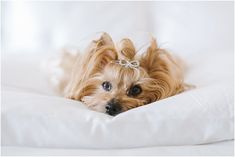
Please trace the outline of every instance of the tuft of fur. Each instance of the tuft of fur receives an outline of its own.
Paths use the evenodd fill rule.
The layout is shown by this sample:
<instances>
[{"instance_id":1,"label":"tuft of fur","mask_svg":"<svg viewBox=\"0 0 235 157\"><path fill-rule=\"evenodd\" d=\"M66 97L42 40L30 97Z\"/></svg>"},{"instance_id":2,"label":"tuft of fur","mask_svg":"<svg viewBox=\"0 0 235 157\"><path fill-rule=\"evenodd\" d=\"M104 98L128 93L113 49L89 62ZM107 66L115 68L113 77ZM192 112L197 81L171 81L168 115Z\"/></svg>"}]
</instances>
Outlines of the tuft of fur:
<instances>
[{"instance_id":1,"label":"tuft of fur","mask_svg":"<svg viewBox=\"0 0 235 157\"><path fill-rule=\"evenodd\" d=\"M131 40L126 38L122 40L115 46L111 38L107 33L103 33L99 39L92 41L83 54L72 56L67 53L63 54L59 68L64 72L62 77L57 85L60 93L67 98L82 101L91 109L102 112L105 112L105 107L107 103L114 98L121 104L122 112L140 106L148 104L155 101L169 97L182 92L186 89L187 86L184 82L184 73L182 61L173 56L165 50L158 47L155 39L152 39L151 43L146 52L141 55L137 55L135 47ZM126 61L138 60L140 64L140 68L126 68L114 62L120 59L128 60ZM128 96L128 92L133 85L138 85L142 88L142 92L136 96ZM102 87L102 82L109 81L112 85L112 91L105 91Z\"/></svg>"}]
</instances>

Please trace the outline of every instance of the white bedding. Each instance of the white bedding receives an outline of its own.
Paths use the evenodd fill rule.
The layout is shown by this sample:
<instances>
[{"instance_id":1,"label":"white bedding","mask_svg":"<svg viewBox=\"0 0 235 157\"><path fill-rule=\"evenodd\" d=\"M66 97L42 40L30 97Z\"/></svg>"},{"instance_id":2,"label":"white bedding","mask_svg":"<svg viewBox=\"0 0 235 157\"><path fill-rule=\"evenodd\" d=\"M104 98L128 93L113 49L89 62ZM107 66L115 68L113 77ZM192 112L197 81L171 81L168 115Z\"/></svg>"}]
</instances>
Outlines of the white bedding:
<instances>
[{"instance_id":1,"label":"white bedding","mask_svg":"<svg viewBox=\"0 0 235 157\"><path fill-rule=\"evenodd\" d=\"M233 2L96 2L74 2L66 3L62 2L20 3L3 2L3 29L1 61L1 100L1 132L2 136L1 141L3 155L118 155L229 155L233 153L234 126L233 69L234 57L233 14L234 10ZM144 40L136 34L137 31L150 32L156 37L160 47L167 48L172 52L183 57L189 65L186 77L186 82L196 85L197 88L163 100L126 112L114 117L88 110L82 103L57 96L52 90L39 67L42 60L51 55L47 51L55 52L66 44L76 46L82 38L94 32L106 31L115 36L133 34Z\"/></svg>"},{"instance_id":2,"label":"white bedding","mask_svg":"<svg viewBox=\"0 0 235 157\"><path fill-rule=\"evenodd\" d=\"M233 53L209 53L203 55L185 58L190 64L189 71L185 80L197 86L197 88L183 93L157 102L122 113L118 116L112 117L105 114L88 110L83 104L77 101L70 100L54 95L50 91L42 75L34 65L38 65L40 58L34 57L30 57L6 58L7 62L3 63L2 102L2 145L7 146L23 146L38 147L61 148L127 148L157 146L189 145L209 143L233 139L233 74L231 70L233 62ZM9 71L9 69L15 69L16 71Z\"/></svg>"},{"instance_id":3,"label":"white bedding","mask_svg":"<svg viewBox=\"0 0 235 157\"><path fill-rule=\"evenodd\" d=\"M20 155L24 156L29 155L34 156L38 155L42 156L43 155L50 156L54 155L63 156L76 156L80 155L81 156L85 155L86 156L94 155L107 156L105 155L112 156L119 156L117 155L124 156L157 156L155 155L162 156L166 156L164 155L171 156L231 156L235 153L233 151L234 145L234 141L225 141L223 142L215 143L211 144L188 146L167 146L138 148L126 149L64 149L46 148L24 147L18 147L8 146L2 147L2 155Z\"/></svg>"}]
</instances>

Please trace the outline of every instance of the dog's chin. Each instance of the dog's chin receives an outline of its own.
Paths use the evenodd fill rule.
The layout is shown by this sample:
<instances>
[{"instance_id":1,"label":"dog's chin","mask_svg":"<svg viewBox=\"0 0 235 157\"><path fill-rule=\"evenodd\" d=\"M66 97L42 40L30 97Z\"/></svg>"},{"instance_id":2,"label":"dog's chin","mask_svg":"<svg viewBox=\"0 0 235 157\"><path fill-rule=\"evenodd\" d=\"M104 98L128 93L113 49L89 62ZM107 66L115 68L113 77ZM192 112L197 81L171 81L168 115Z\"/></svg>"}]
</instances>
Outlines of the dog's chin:
<instances>
[{"instance_id":1,"label":"dog's chin","mask_svg":"<svg viewBox=\"0 0 235 157\"><path fill-rule=\"evenodd\" d=\"M88 108L94 111L99 111L97 112L105 113L105 111L106 113L105 104L98 104L100 105L96 104L98 105L93 105L89 106L88 104Z\"/></svg>"},{"instance_id":2,"label":"dog's chin","mask_svg":"<svg viewBox=\"0 0 235 157\"><path fill-rule=\"evenodd\" d=\"M94 101L94 97L92 96L85 96L82 98L82 102L87 105L87 106L89 109L103 113L107 112L106 111L105 106L106 106L106 102L104 101L99 101L101 102Z\"/></svg>"}]
</instances>

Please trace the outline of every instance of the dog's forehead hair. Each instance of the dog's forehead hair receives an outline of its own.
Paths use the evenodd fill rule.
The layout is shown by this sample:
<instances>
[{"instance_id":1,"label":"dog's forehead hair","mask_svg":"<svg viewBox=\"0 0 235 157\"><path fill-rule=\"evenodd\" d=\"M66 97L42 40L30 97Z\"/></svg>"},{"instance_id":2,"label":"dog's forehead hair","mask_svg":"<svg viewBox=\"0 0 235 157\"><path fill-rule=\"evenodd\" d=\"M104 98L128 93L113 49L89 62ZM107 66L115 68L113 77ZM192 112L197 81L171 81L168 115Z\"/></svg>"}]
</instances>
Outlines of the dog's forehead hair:
<instances>
[{"instance_id":1,"label":"dog's forehead hair","mask_svg":"<svg viewBox=\"0 0 235 157\"><path fill-rule=\"evenodd\" d=\"M140 80L142 76L141 75L141 69L136 69L123 67L117 64L110 64L106 66L103 72L104 76L103 79L105 79L107 81L114 82L119 88L122 87L125 89L127 89L133 84Z\"/></svg>"}]
</instances>

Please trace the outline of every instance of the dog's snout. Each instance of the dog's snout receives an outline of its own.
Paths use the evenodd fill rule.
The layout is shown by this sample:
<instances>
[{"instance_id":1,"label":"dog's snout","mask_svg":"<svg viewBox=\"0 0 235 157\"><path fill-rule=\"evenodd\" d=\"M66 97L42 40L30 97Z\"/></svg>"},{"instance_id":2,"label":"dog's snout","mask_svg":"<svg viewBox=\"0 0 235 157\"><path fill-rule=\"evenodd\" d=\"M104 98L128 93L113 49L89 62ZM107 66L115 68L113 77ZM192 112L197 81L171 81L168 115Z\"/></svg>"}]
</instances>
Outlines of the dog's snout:
<instances>
[{"instance_id":1,"label":"dog's snout","mask_svg":"<svg viewBox=\"0 0 235 157\"><path fill-rule=\"evenodd\" d=\"M107 104L105 108L106 108L106 113L110 115L114 116L120 113L122 109L121 110L121 105L119 103L116 99L111 99L113 100L110 100Z\"/></svg>"}]
</instances>

